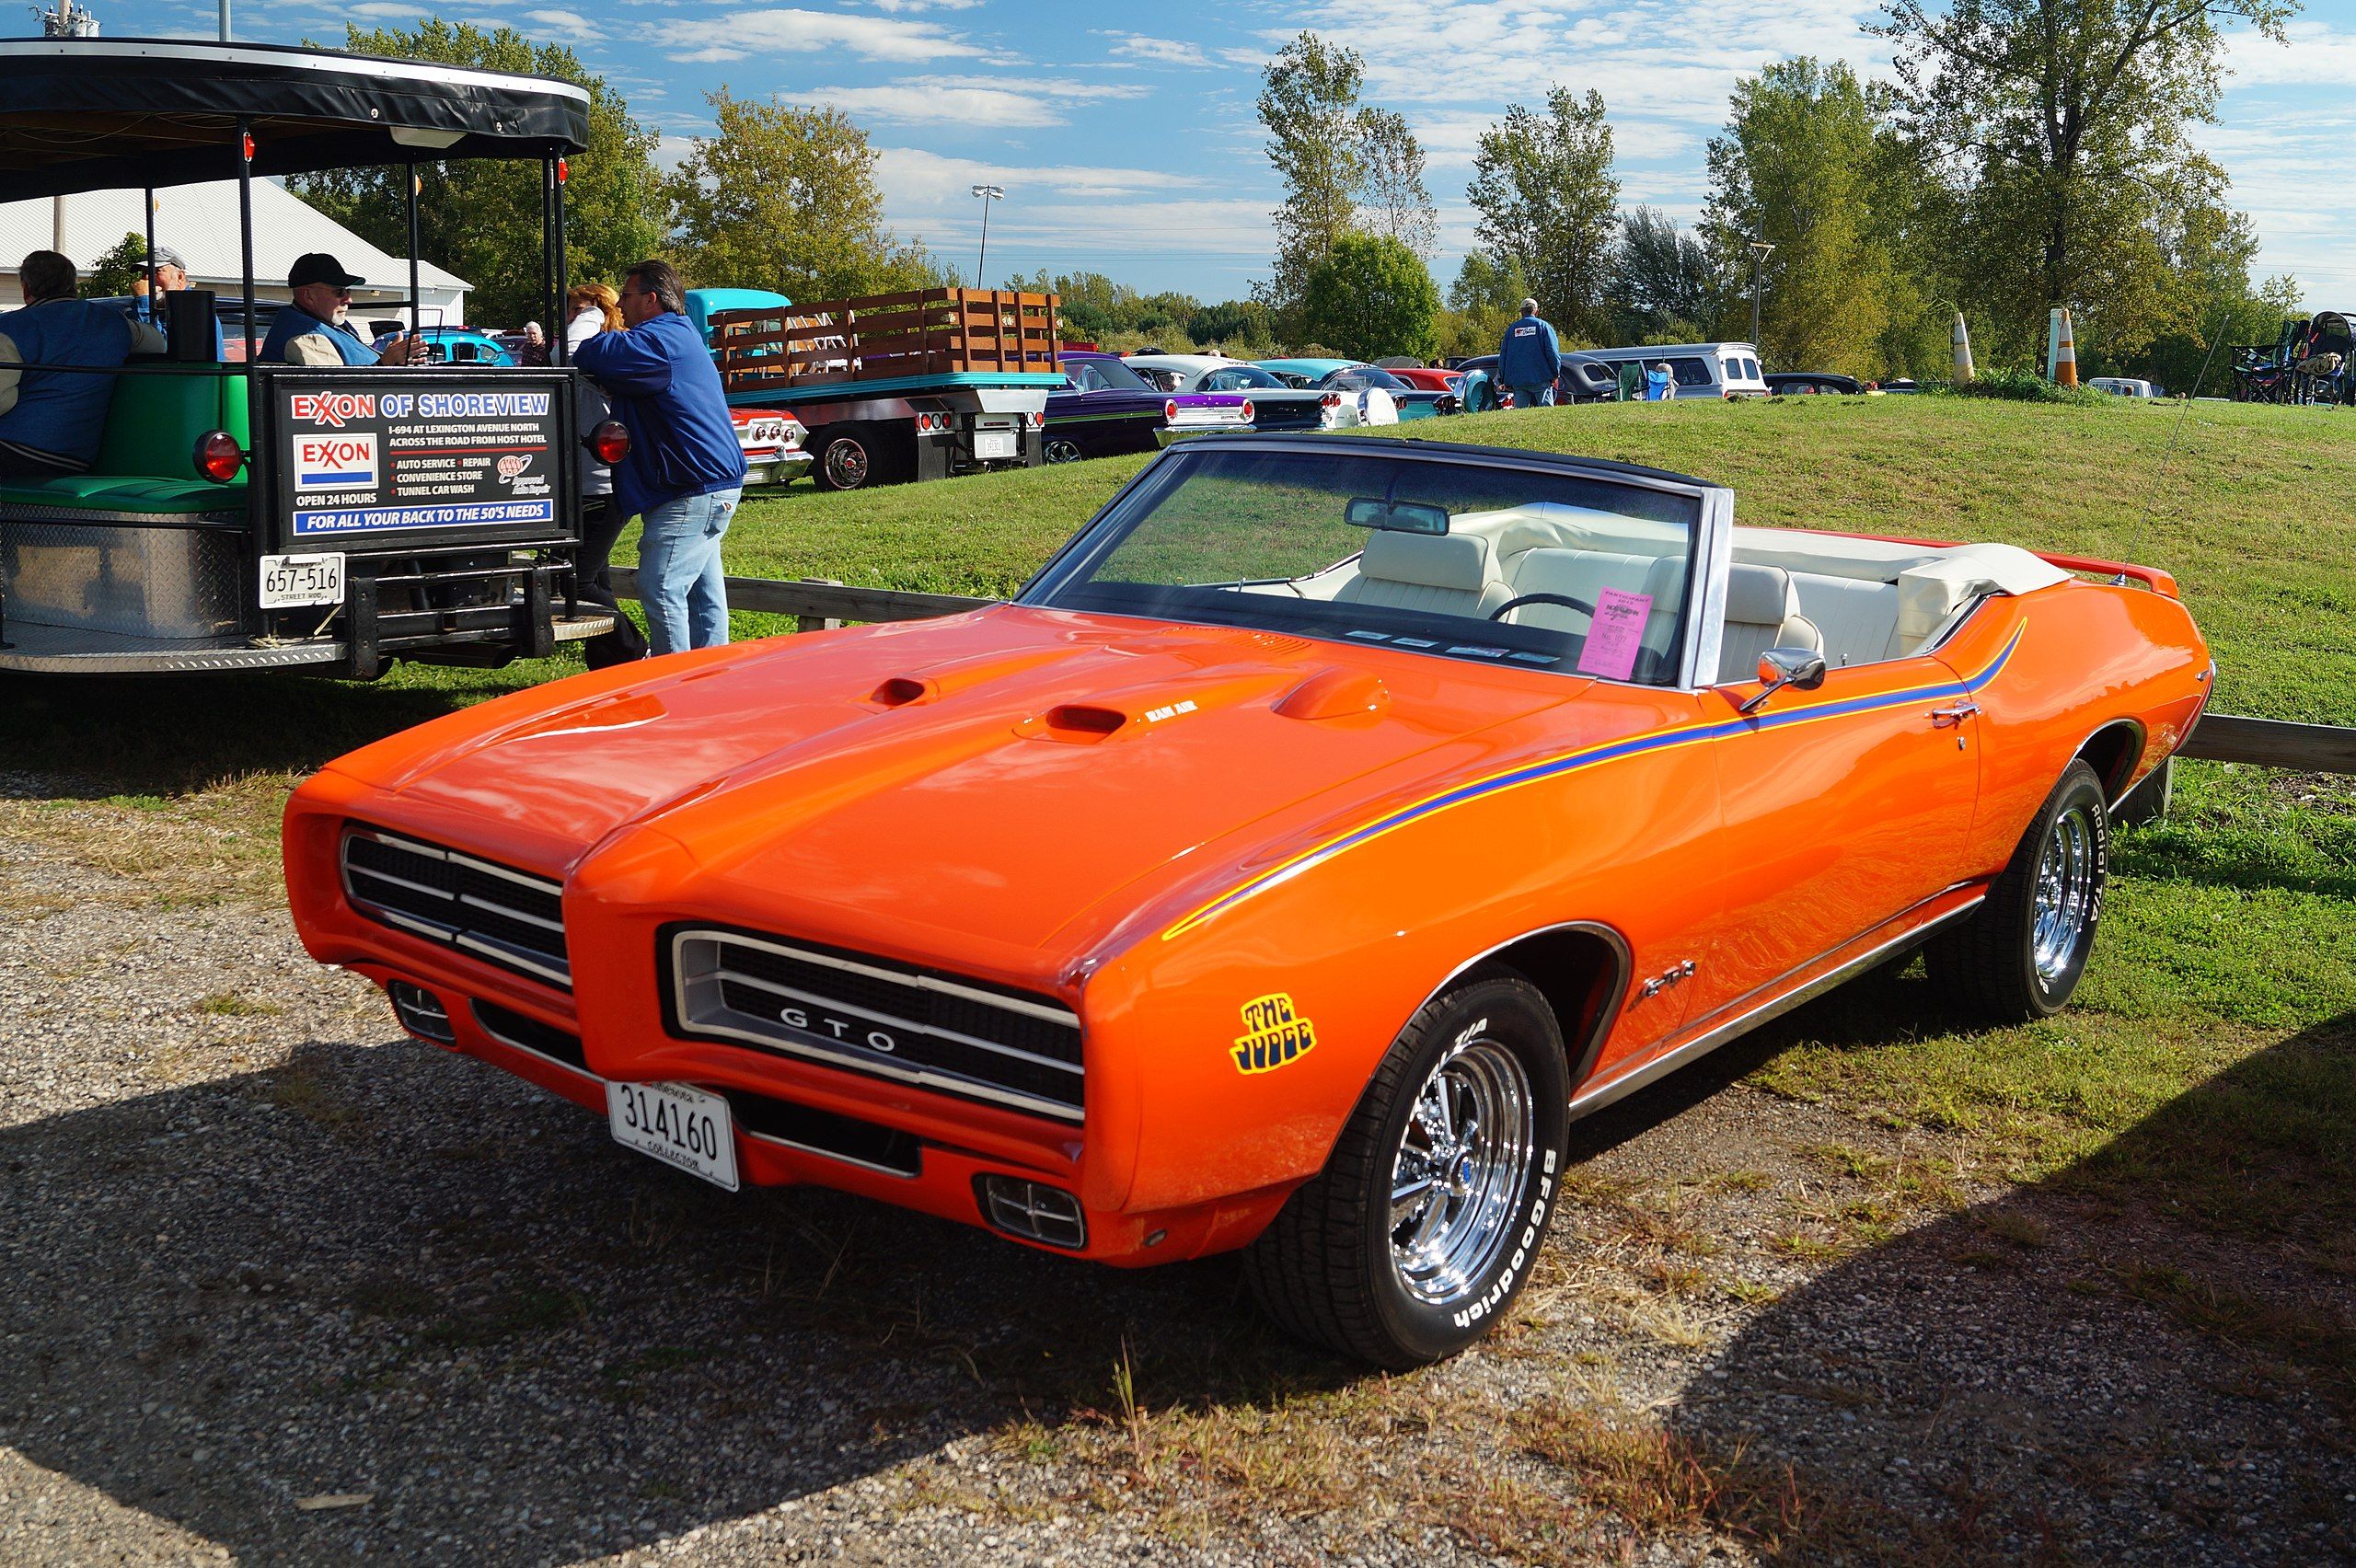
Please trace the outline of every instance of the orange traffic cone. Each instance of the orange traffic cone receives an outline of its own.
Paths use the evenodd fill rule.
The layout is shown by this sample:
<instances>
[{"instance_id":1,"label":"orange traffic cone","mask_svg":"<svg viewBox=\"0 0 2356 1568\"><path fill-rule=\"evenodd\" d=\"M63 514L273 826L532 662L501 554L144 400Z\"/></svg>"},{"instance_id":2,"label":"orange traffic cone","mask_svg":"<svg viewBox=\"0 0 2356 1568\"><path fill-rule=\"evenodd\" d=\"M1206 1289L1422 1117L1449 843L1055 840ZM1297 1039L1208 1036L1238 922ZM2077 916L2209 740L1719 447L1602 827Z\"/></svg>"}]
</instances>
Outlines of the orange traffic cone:
<instances>
[{"instance_id":1,"label":"orange traffic cone","mask_svg":"<svg viewBox=\"0 0 2356 1568\"><path fill-rule=\"evenodd\" d=\"M2055 377L2057 384L2065 387L2074 388L2079 385L2071 317L2065 306L2060 310L2060 332Z\"/></svg>"}]
</instances>

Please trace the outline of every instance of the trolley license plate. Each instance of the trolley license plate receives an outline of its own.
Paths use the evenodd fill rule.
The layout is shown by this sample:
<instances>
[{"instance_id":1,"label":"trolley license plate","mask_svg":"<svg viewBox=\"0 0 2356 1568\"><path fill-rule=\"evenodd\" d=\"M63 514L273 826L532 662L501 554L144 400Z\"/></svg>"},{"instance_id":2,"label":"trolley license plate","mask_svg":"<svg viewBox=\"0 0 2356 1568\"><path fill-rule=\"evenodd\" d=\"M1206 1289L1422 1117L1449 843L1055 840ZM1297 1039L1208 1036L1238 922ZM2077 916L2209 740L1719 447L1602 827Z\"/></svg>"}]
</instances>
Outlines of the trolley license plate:
<instances>
[{"instance_id":1,"label":"trolley license plate","mask_svg":"<svg viewBox=\"0 0 2356 1568\"><path fill-rule=\"evenodd\" d=\"M258 605L264 609L341 605L344 600L346 557L343 553L267 555L260 558Z\"/></svg>"},{"instance_id":2,"label":"trolley license plate","mask_svg":"<svg viewBox=\"0 0 2356 1568\"><path fill-rule=\"evenodd\" d=\"M610 1129L616 1141L732 1192L738 1191L739 1182L730 1106L722 1097L680 1083L631 1083L608 1080L607 1092Z\"/></svg>"},{"instance_id":3,"label":"trolley license plate","mask_svg":"<svg viewBox=\"0 0 2356 1568\"><path fill-rule=\"evenodd\" d=\"M980 460L1009 459L1018 456L1018 437L1014 432L981 431L975 434L976 457Z\"/></svg>"}]
</instances>

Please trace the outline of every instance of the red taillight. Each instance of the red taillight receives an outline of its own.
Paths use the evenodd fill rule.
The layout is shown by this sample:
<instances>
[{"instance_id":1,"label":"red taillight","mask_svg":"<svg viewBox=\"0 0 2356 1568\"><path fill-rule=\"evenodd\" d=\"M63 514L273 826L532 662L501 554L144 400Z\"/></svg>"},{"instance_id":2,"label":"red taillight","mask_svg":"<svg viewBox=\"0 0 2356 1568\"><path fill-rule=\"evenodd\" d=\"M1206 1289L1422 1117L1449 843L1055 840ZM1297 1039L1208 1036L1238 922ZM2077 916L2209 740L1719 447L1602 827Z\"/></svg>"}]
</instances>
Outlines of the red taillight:
<instances>
[{"instance_id":1,"label":"red taillight","mask_svg":"<svg viewBox=\"0 0 2356 1568\"><path fill-rule=\"evenodd\" d=\"M1045 423L1045 413L1043 409L1030 412L1030 423L1034 429L1043 428Z\"/></svg>"},{"instance_id":2,"label":"red taillight","mask_svg":"<svg viewBox=\"0 0 2356 1568\"><path fill-rule=\"evenodd\" d=\"M1242 405L1239 411L1242 421L1245 423L1254 422L1257 409L1253 401L1246 399Z\"/></svg>"},{"instance_id":3,"label":"red taillight","mask_svg":"<svg viewBox=\"0 0 2356 1568\"><path fill-rule=\"evenodd\" d=\"M246 453L234 437L226 431L215 430L202 434L196 443L193 452L194 467L199 475L216 483L225 483L236 478L246 461Z\"/></svg>"},{"instance_id":4,"label":"red taillight","mask_svg":"<svg viewBox=\"0 0 2356 1568\"><path fill-rule=\"evenodd\" d=\"M610 467L622 461L630 450L630 439L628 430L618 421L608 420L598 423L584 442L592 456L600 464Z\"/></svg>"},{"instance_id":5,"label":"red taillight","mask_svg":"<svg viewBox=\"0 0 2356 1568\"><path fill-rule=\"evenodd\" d=\"M1174 422L1178 412L1178 406L1173 398L1165 401L1164 413L1166 422Z\"/></svg>"},{"instance_id":6,"label":"red taillight","mask_svg":"<svg viewBox=\"0 0 2356 1568\"><path fill-rule=\"evenodd\" d=\"M1342 404L1343 398L1339 392L1327 391L1321 399L1322 406L1327 409L1338 408Z\"/></svg>"}]
</instances>

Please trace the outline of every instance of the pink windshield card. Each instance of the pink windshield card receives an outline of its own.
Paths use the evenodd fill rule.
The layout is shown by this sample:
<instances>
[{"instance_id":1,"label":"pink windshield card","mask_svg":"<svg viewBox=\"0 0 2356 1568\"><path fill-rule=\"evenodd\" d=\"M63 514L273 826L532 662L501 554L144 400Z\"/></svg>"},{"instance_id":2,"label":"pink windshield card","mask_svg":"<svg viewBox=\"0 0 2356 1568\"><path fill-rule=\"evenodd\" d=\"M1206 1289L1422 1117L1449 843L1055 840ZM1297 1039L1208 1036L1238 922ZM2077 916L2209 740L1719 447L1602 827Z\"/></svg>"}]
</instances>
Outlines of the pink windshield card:
<instances>
[{"instance_id":1,"label":"pink windshield card","mask_svg":"<svg viewBox=\"0 0 2356 1568\"><path fill-rule=\"evenodd\" d=\"M1606 587L1599 593L1591 626L1576 670L1617 681L1630 678L1641 646L1644 631L1653 601L1651 596Z\"/></svg>"}]
</instances>

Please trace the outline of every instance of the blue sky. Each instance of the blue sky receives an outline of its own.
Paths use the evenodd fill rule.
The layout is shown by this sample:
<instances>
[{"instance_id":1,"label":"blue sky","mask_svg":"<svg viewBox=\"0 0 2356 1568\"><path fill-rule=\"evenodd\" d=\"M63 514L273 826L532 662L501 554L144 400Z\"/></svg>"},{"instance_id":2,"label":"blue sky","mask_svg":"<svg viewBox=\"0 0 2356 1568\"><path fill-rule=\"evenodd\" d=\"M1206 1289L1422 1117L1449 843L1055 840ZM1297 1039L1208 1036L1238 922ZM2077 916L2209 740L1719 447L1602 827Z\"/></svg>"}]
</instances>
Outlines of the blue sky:
<instances>
[{"instance_id":1,"label":"blue sky","mask_svg":"<svg viewBox=\"0 0 2356 1568\"><path fill-rule=\"evenodd\" d=\"M1426 149L1442 231L1434 269L1445 282L1473 238L1463 194L1476 137L1511 102L1538 103L1552 84L1600 90L1611 113L1625 201L1650 202L1690 223L1706 195L1703 153L1737 79L1770 59L1811 52L1886 75L1887 48L1859 29L1876 7L1854 0L1310 0L1147 6L1041 0L619 0L585 11L541 0L456 0L443 16L513 25L537 38L568 41L621 88L675 159L709 123L703 95L712 88L841 107L871 132L891 222L972 271L979 213L969 186L989 180L1008 190L990 216L988 271L1094 269L1149 290L1176 287L1210 300L1241 294L1266 268L1269 210L1277 196L1253 109L1260 63L1303 27L1357 50L1368 61L1368 99L1405 113ZM2310 0L2287 47L2235 37L2219 122L2198 135L2224 166L2263 242L2258 271L2295 273L2311 306L2356 306L2356 195L2343 170L2356 111L2342 85L2356 78L2356 0ZM234 0L237 37L267 42L341 40L342 24L409 25L422 11L398 0ZM214 35L215 6L186 0L92 0L108 35Z\"/></svg>"}]
</instances>

